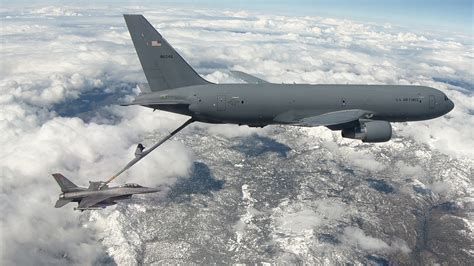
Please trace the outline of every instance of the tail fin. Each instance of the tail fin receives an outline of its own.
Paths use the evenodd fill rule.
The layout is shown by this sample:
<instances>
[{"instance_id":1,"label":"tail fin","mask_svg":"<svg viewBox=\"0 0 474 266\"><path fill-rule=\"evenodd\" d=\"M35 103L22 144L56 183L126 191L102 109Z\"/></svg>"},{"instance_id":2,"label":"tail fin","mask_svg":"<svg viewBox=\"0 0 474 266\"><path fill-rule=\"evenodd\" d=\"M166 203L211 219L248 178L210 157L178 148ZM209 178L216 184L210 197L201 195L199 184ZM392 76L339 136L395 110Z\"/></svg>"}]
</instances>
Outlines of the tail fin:
<instances>
[{"instance_id":1,"label":"tail fin","mask_svg":"<svg viewBox=\"0 0 474 266\"><path fill-rule=\"evenodd\" d=\"M198 75L192 68L172 47L157 31L142 15L124 15L125 20L148 83L152 91L157 91L196 85L204 85L209 83Z\"/></svg>"},{"instance_id":2,"label":"tail fin","mask_svg":"<svg viewBox=\"0 0 474 266\"><path fill-rule=\"evenodd\" d=\"M77 186L61 174L59 173L54 173L53 176L60 187L62 192L67 192L75 190L79 187Z\"/></svg>"}]
</instances>

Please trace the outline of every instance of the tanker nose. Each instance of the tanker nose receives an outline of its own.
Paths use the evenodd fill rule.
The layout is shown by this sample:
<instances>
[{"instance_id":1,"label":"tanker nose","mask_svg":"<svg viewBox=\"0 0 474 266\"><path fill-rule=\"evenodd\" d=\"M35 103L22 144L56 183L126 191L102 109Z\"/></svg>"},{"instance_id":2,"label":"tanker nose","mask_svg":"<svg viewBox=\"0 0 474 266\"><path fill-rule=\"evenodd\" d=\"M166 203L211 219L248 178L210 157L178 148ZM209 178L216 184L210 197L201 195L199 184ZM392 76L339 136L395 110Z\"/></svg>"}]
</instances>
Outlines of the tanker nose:
<instances>
[{"instance_id":1,"label":"tanker nose","mask_svg":"<svg viewBox=\"0 0 474 266\"><path fill-rule=\"evenodd\" d=\"M451 100L446 96L444 96L444 108L445 114L449 113L450 111L454 109L455 106L452 100Z\"/></svg>"},{"instance_id":2,"label":"tanker nose","mask_svg":"<svg viewBox=\"0 0 474 266\"><path fill-rule=\"evenodd\" d=\"M455 105L452 100L449 99L448 102L448 109L447 113L448 113L452 110L454 109Z\"/></svg>"}]
</instances>

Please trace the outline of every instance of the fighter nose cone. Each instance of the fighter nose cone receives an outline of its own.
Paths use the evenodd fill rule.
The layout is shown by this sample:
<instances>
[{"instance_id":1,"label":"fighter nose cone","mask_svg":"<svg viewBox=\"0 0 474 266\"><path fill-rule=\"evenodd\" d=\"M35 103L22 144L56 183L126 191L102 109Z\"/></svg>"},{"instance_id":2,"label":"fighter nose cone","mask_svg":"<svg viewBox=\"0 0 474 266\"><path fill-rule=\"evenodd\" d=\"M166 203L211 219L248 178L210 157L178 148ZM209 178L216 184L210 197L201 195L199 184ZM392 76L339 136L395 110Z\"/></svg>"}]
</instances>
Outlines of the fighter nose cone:
<instances>
[{"instance_id":1,"label":"fighter nose cone","mask_svg":"<svg viewBox=\"0 0 474 266\"><path fill-rule=\"evenodd\" d=\"M157 188L147 188L146 192L149 193L159 192L161 190Z\"/></svg>"}]
</instances>

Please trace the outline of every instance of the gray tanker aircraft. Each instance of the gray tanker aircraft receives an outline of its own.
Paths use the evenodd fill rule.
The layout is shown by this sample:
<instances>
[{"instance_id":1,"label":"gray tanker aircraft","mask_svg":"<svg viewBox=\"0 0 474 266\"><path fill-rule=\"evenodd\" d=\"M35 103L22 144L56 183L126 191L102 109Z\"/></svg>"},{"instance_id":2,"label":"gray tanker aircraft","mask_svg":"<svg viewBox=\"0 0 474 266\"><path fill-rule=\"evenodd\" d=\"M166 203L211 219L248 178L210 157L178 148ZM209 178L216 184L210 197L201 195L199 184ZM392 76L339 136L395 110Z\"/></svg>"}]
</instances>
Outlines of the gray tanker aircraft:
<instances>
[{"instance_id":1,"label":"gray tanker aircraft","mask_svg":"<svg viewBox=\"0 0 474 266\"><path fill-rule=\"evenodd\" d=\"M203 79L191 67L151 25L142 15L124 15L132 39L148 83L143 93L137 96L131 104L177 113L189 116L195 121L210 123L227 123L260 127L275 124L306 126L325 126L333 130L342 130L342 137L359 139L365 142L377 142L388 141L392 134L390 122L414 121L430 119L444 115L453 109L454 105L444 93L433 88L421 86L371 85L343 85L271 84L257 78L255 84L213 84Z\"/></svg>"},{"instance_id":2,"label":"gray tanker aircraft","mask_svg":"<svg viewBox=\"0 0 474 266\"><path fill-rule=\"evenodd\" d=\"M182 58L152 25L141 15L123 15L148 83L140 86L141 93L132 102L124 105L137 105L189 116L189 120L158 143L147 150L140 144L135 153L136 157L118 173L110 178L108 182L130 167L179 131L194 121L209 123L224 123L262 127L274 124L310 127L324 126L332 130L341 130L343 138L359 139L364 142L384 142L391 139L392 129L390 122L419 121L439 117L451 111L454 107L453 102L442 92L436 89L424 86L374 85L298 84L274 84L241 72L234 72L247 84L215 84L205 80Z\"/></svg>"},{"instance_id":3,"label":"gray tanker aircraft","mask_svg":"<svg viewBox=\"0 0 474 266\"><path fill-rule=\"evenodd\" d=\"M68 179L61 174L57 173L52 175L59 185L62 192L54 207L59 208L71 202L78 202L78 207L74 210L92 210L101 209L111 205L117 204L117 201L129 199L135 194L153 193L160 191L157 189L149 188L134 184L126 184L122 186L109 188L107 185L103 185L104 182L90 182L89 188L78 187Z\"/></svg>"}]
</instances>

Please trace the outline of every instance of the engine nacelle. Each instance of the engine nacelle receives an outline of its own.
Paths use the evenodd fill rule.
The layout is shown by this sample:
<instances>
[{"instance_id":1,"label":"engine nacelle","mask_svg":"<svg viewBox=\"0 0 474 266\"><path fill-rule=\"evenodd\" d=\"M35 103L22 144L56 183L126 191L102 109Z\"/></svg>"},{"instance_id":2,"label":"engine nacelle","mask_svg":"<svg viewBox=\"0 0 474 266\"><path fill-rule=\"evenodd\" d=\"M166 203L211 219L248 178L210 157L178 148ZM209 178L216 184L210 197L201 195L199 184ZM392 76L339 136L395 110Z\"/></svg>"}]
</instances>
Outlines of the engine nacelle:
<instances>
[{"instance_id":1,"label":"engine nacelle","mask_svg":"<svg viewBox=\"0 0 474 266\"><path fill-rule=\"evenodd\" d=\"M364 142L384 142L390 140L392 135L392 128L390 123L386 121L369 121L365 122L361 122L361 125L357 127L348 129L342 129L342 137L346 138L357 139L361 140Z\"/></svg>"}]
</instances>

